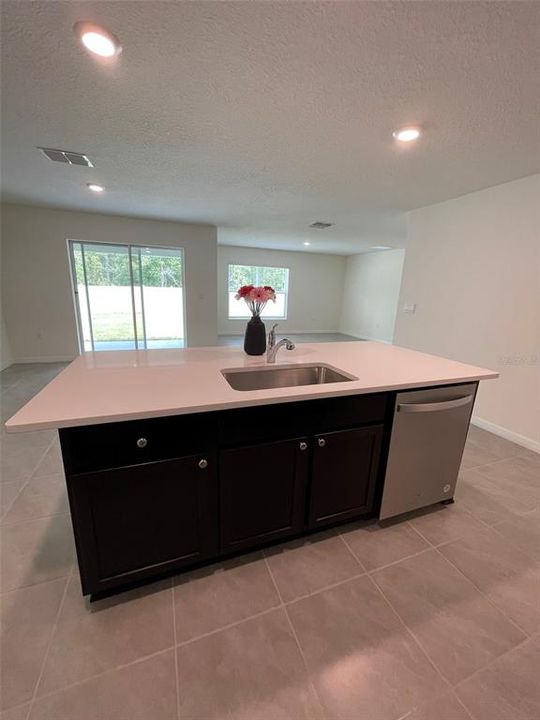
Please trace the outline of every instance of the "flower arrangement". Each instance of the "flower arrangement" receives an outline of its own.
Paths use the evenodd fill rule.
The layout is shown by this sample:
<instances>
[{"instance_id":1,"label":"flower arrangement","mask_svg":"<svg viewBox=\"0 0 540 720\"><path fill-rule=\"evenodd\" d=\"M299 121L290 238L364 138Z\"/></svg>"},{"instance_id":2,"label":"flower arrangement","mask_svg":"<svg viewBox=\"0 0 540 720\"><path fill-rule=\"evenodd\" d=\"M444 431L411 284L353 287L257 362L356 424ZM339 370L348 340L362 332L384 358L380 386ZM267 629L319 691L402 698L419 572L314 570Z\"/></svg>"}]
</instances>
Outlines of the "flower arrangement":
<instances>
[{"instance_id":1,"label":"flower arrangement","mask_svg":"<svg viewBox=\"0 0 540 720\"><path fill-rule=\"evenodd\" d=\"M258 317L266 305L268 301L276 302L276 294L274 290L271 286L260 286L246 285L241 287L240 287L235 296L235 300L244 300L250 309L253 317Z\"/></svg>"}]
</instances>

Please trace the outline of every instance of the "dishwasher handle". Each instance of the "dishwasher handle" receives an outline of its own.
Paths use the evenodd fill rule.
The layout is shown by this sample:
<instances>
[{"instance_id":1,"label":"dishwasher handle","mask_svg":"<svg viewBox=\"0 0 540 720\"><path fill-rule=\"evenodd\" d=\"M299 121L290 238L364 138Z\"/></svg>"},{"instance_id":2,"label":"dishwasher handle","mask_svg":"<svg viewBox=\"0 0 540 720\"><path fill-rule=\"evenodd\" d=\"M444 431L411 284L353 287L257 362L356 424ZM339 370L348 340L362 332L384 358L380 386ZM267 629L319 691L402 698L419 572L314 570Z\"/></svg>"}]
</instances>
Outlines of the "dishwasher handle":
<instances>
[{"instance_id":1,"label":"dishwasher handle","mask_svg":"<svg viewBox=\"0 0 540 720\"><path fill-rule=\"evenodd\" d=\"M456 399L429 403L399 403L397 406L397 412L416 413L421 413L447 410L467 405L472 402L474 395L467 395Z\"/></svg>"}]
</instances>

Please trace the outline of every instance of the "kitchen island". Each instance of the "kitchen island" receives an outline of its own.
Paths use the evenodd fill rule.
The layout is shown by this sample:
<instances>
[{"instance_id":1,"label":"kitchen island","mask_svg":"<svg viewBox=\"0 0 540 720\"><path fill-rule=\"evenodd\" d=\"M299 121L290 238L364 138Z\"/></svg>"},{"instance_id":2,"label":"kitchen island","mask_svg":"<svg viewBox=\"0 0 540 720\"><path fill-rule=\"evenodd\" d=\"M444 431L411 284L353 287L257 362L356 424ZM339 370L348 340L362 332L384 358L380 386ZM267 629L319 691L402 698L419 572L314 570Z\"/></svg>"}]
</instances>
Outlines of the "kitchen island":
<instances>
[{"instance_id":1,"label":"kitchen island","mask_svg":"<svg viewBox=\"0 0 540 720\"><path fill-rule=\"evenodd\" d=\"M93 353L80 356L5 424L10 432L56 427L59 431L83 591L95 595L226 556L364 516L379 514L397 394L403 390L441 388L452 398L452 388L497 377L495 372L392 346L371 342L305 344L279 356L271 372L289 366L327 368L333 382L239 390L229 384L230 373L268 372L264 358L248 357L236 348L205 348ZM463 431L463 444L472 408L471 404ZM345 379L336 381L335 370Z\"/></svg>"}]
</instances>

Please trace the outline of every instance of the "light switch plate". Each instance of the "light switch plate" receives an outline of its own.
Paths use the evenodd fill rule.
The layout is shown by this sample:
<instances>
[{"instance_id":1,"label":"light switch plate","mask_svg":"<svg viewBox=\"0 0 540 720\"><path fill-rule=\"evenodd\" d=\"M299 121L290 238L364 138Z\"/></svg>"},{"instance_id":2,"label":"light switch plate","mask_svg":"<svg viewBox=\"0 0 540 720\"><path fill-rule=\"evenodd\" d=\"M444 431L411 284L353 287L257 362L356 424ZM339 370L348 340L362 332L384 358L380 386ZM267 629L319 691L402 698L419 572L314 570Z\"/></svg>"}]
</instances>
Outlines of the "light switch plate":
<instances>
[{"instance_id":1,"label":"light switch plate","mask_svg":"<svg viewBox=\"0 0 540 720\"><path fill-rule=\"evenodd\" d=\"M403 312L406 313L411 314L415 313L416 309L416 304L414 303L404 303L403 306Z\"/></svg>"}]
</instances>

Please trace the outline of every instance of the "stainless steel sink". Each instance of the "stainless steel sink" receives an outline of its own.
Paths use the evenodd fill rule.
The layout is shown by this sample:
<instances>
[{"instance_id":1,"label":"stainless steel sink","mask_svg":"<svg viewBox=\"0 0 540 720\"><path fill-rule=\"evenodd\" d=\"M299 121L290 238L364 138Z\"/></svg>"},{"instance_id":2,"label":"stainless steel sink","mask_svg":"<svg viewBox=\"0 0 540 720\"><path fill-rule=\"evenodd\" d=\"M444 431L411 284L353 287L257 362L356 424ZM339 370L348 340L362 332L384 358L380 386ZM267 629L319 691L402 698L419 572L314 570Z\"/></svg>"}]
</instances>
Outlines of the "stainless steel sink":
<instances>
[{"instance_id":1,"label":"stainless steel sink","mask_svg":"<svg viewBox=\"0 0 540 720\"><path fill-rule=\"evenodd\" d=\"M319 364L307 364L305 365L291 365L267 368L247 368L223 370L222 374L233 389L241 391L250 391L264 389L323 384L355 381L357 378L327 365Z\"/></svg>"}]
</instances>

